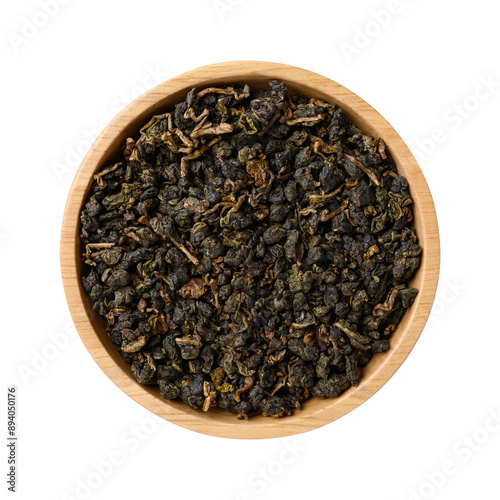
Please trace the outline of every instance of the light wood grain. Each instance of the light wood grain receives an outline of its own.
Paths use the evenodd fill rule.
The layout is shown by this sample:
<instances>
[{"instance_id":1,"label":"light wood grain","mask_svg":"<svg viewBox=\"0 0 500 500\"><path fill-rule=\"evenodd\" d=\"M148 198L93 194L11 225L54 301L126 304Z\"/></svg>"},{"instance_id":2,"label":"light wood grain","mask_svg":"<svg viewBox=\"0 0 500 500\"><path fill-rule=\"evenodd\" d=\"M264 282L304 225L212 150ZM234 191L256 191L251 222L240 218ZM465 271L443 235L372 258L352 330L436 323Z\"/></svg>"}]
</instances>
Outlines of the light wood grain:
<instances>
[{"instance_id":1,"label":"light wood grain","mask_svg":"<svg viewBox=\"0 0 500 500\"><path fill-rule=\"evenodd\" d=\"M84 344L102 371L124 392L144 407L161 417L180 426L205 434L231 438L267 438L297 434L322 426L337 419L359 406L381 388L396 371L407 357L421 333L430 312L438 281L440 254L438 226L432 197L420 168L404 142L383 117L354 93L325 77L299 68L269 62L239 61L205 66L170 79L135 100L111 121L98 138L84 159L77 173L68 196L62 228L60 251L62 276L67 300L75 325ZM268 88L267 82L271 79L278 79L286 83L291 91L296 91L339 105L360 129L385 141L388 150L397 164L398 171L408 179L413 200L414 222L423 250L422 263L410 285L419 288L418 296L391 337L390 351L375 355L364 371L363 377L357 388L351 388L335 399L310 399L292 416L279 419L259 416L244 421L221 409L212 409L207 413L193 410L183 403L164 399L155 387L139 385L132 377L130 368L116 351L116 347L108 340L103 320L90 309L79 279L81 267L81 250L79 242L79 214L93 180L93 174L102 166L118 158L119 145L126 137L137 135L139 127L153 115L170 109L184 98L188 90L229 83L247 83L253 88Z\"/></svg>"}]
</instances>

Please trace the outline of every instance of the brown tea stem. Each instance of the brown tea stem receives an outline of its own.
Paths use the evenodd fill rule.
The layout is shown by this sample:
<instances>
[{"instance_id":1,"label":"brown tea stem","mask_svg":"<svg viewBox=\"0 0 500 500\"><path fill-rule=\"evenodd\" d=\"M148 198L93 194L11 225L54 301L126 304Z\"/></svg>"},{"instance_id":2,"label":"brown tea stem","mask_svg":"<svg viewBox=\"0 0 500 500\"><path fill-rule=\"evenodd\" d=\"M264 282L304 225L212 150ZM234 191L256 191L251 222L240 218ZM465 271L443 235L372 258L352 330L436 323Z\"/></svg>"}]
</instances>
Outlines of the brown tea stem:
<instances>
[{"instance_id":1,"label":"brown tea stem","mask_svg":"<svg viewBox=\"0 0 500 500\"><path fill-rule=\"evenodd\" d=\"M377 178L373 172L366 167L358 160L354 157L345 153L344 152L342 156L357 166L373 181L375 185L379 186L380 184L379 180Z\"/></svg>"},{"instance_id":2,"label":"brown tea stem","mask_svg":"<svg viewBox=\"0 0 500 500\"><path fill-rule=\"evenodd\" d=\"M387 312L389 312L393 309L394 305L394 302L398 294L398 290L394 289L393 289L390 294L388 300L383 304L378 304L374 307L373 312L380 310Z\"/></svg>"},{"instance_id":3,"label":"brown tea stem","mask_svg":"<svg viewBox=\"0 0 500 500\"><path fill-rule=\"evenodd\" d=\"M123 162L118 162L112 166L94 175L94 178L97 182L100 187L104 186L104 182L102 178L103 176L116 170L119 166L123 165Z\"/></svg>"},{"instance_id":4,"label":"brown tea stem","mask_svg":"<svg viewBox=\"0 0 500 500\"><path fill-rule=\"evenodd\" d=\"M240 93L236 91L231 87L225 89L221 88L210 87L205 89L201 91L197 94L197 99L198 99L209 93L215 93L229 95L234 95L235 100L239 101L250 96L250 91L248 85L245 85L242 92Z\"/></svg>"},{"instance_id":5,"label":"brown tea stem","mask_svg":"<svg viewBox=\"0 0 500 500\"><path fill-rule=\"evenodd\" d=\"M213 145L221 140L220 135L210 142L204 145L199 149L195 151L188 155L184 156L181 160L181 175L186 178L188 174L187 165L187 161L197 158L201 156Z\"/></svg>"},{"instance_id":6,"label":"brown tea stem","mask_svg":"<svg viewBox=\"0 0 500 500\"><path fill-rule=\"evenodd\" d=\"M343 190L344 186L344 184L341 185L341 186L334 191L330 193L323 195L310 195L309 199L311 203L324 203L332 200Z\"/></svg>"},{"instance_id":7,"label":"brown tea stem","mask_svg":"<svg viewBox=\"0 0 500 500\"><path fill-rule=\"evenodd\" d=\"M291 119L286 121L287 125L291 126L299 123L310 122L308 123L314 122L318 122L324 119L326 115L320 114L314 117L304 117L295 119Z\"/></svg>"},{"instance_id":8,"label":"brown tea stem","mask_svg":"<svg viewBox=\"0 0 500 500\"><path fill-rule=\"evenodd\" d=\"M234 126L228 123L221 123L219 126L215 127L200 128L200 129L192 132L191 137L195 139L204 135L219 135L233 132Z\"/></svg>"}]
</instances>

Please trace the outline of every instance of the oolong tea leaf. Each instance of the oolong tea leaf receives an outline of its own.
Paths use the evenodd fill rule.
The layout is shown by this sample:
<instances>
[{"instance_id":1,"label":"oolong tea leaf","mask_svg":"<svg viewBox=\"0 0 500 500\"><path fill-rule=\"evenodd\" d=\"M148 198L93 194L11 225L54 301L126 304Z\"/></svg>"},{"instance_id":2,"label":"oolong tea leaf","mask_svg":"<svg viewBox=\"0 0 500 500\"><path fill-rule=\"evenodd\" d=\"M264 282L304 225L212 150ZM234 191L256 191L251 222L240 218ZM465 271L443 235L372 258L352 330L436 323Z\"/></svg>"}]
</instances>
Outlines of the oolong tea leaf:
<instances>
[{"instance_id":1,"label":"oolong tea leaf","mask_svg":"<svg viewBox=\"0 0 500 500\"><path fill-rule=\"evenodd\" d=\"M94 310L104 318L110 341L117 346L139 384L157 384L162 397L181 400L192 408L208 411L217 406L244 418L257 414L276 417L289 415L310 397L335 398L351 386L356 386L373 355L389 349L390 337L418 292L408 284L419 266L421 251L412 222L412 200L407 180L399 174L383 140L361 132L339 107L322 100L289 93L284 83L269 81L270 89L251 89L245 84L192 90L175 108L153 117L122 146L122 160L99 170L81 214L81 238L84 266L81 280Z\"/></svg>"}]
</instances>

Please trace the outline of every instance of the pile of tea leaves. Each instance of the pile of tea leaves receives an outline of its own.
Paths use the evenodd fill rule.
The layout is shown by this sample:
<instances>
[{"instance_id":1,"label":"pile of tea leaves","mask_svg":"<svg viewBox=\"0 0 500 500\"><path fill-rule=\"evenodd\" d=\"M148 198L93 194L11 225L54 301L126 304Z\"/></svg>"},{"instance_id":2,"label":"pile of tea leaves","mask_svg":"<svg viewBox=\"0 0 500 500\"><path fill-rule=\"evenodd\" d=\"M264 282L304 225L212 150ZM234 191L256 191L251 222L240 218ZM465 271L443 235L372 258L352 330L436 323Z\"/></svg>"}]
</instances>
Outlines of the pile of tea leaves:
<instances>
[{"instance_id":1,"label":"pile of tea leaves","mask_svg":"<svg viewBox=\"0 0 500 500\"><path fill-rule=\"evenodd\" d=\"M277 417L289 415L311 396L331 399L359 382L363 368L375 354L389 349L389 339L418 292L407 285L419 265L421 251L412 222L412 201L407 180L399 175L382 139L366 135L349 121L341 108L315 98L289 93L284 83L269 81L269 91L235 85L222 88L193 89L175 109L152 118L141 128L139 137L127 139L122 148L123 160L99 170L81 214L81 240L85 265L81 281L96 312L105 318L108 337L131 367L133 376L140 384L157 384L165 399L180 399L191 407L207 411L216 405L246 419L255 414Z\"/></svg>"}]
</instances>

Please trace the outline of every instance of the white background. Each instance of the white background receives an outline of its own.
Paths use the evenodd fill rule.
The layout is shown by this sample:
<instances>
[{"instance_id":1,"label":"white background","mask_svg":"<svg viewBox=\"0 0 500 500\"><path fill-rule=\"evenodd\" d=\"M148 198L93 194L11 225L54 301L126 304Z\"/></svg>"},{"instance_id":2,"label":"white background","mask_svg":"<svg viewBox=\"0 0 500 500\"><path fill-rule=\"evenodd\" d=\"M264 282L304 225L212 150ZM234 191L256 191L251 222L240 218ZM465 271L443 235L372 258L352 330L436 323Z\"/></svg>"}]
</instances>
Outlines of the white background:
<instances>
[{"instance_id":1,"label":"white background","mask_svg":"<svg viewBox=\"0 0 500 500\"><path fill-rule=\"evenodd\" d=\"M2 354L2 388L18 385L19 474L17 499L131 498L229 500L285 498L364 499L500 499L500 382L498 307L499 128L500 88L498 5L491 0L392 0L322 1L220 0L177 1L157 0L48 0L50 16L43 13L41 0L2 2L0 17L1 88L0 231ZM352 413L320 429L293 438L252 441L227 440L195 434L155 417L119 391L95 364L72 328L60 278L58 250L60 227L65 200L78 163L95 136L118 111L139 94L167 78L205 64L236 59L267 60L291 64L318 72L346 86L375 107L395 128L417 156L433 194L439 218L442 247L441 277L433 314L412 354L393 378L375 396ZM6 472L7 450L3 444L0 459ZM101 463L114 459L113 471ZM2 495L8 488L2 471Z\"/></svg>"}]
</instances>

